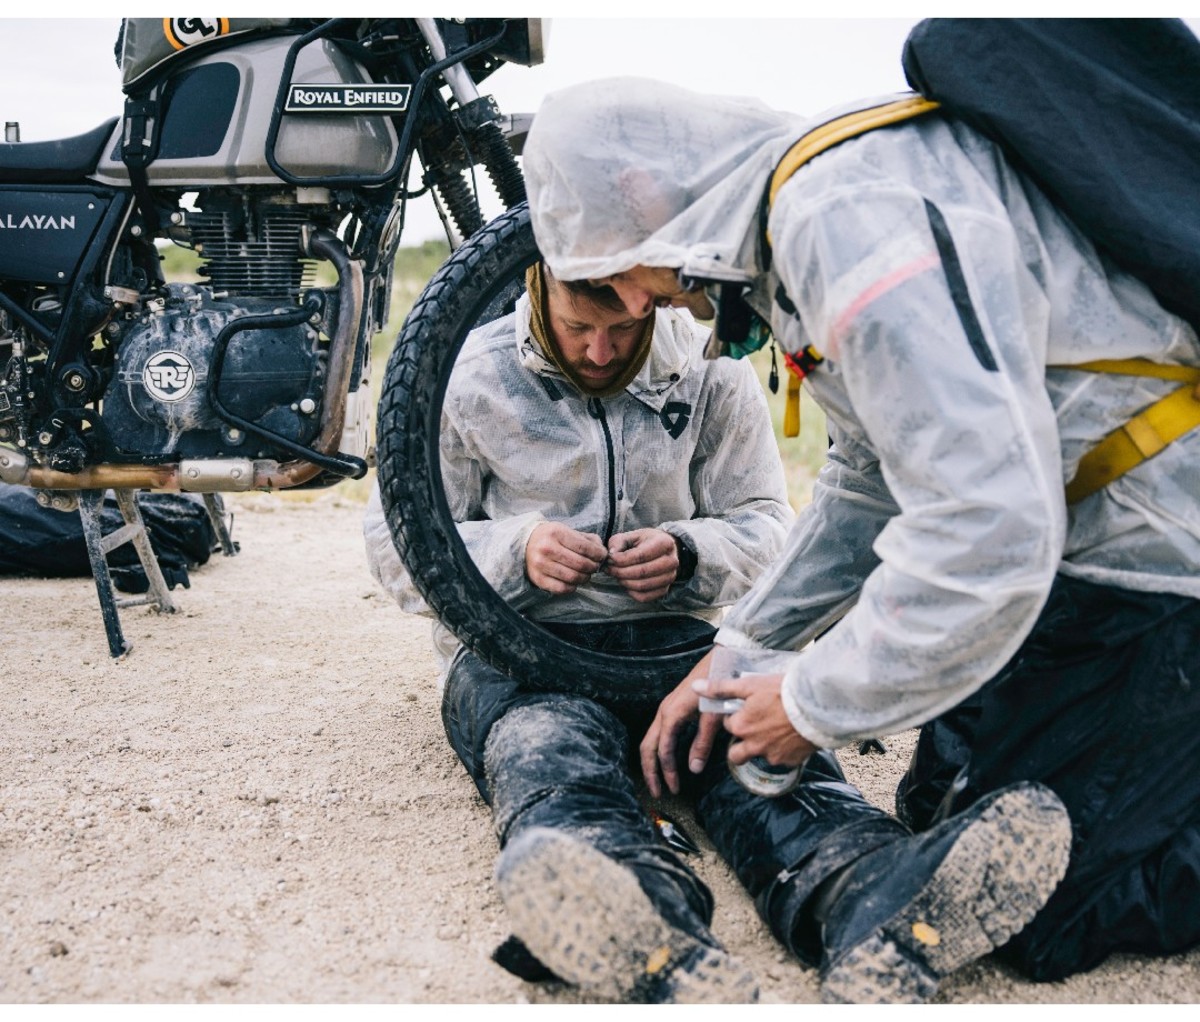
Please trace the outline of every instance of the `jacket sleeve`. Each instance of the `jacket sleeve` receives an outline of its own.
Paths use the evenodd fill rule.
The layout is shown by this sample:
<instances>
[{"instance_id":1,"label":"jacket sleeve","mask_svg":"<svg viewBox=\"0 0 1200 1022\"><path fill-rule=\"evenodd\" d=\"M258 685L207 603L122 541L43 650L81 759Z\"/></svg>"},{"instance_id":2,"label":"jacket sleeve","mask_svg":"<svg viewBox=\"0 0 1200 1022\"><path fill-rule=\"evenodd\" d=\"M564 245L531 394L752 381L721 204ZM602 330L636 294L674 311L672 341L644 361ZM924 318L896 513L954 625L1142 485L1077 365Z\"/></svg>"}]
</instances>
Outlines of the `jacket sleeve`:
<instances>
[{"instance_id":1,"label":"jacket sleeve","mask_svg":"<svg viewBox=\"0 0 1200 1022\"><path fill-rule=\"evenodd\" d=\"M1001 668L1028 634L1048 594L1063 550L1066 518L1056 421L1043 381L1048 308L1002 210L988 216L979 207L937 209L906 187L829 188L805 205L803 194L771 219L778 271L808 334L828 358L821 373L835 373L845 407L833 410L878 460L878 481L868 493L837 464L826 469L816 501L775 569L734 613L718 641L795 647L812 637L822 619L845 613L833 628L798 654L786 677L782 699L792 724L808 739L826 748L920 724L958 703ZM852 547L841 555L824 550L848 536ZM864 548L871 539L875 564Z\"/></svg>"},{"instance_id":2,"label":"jacket sleeve","mask_svg":"<svg viewBox=\"0 0 1200 1022\"><path fill-rule=\"evenodd\" d=\"M829 429L834 442L814 484L811 503L800 512L781 557L776 558L750 591L730 611L722 624L719 640L724 645L798 651L841 618L857 601L861 587L879 562L873 546L881 531L897 510L872 453L856 443L830 422ZM803 584L796 576L802 565ZM779 598L781 592L788 592L788 599Z\"/></svg>"},{"instance_id":3,"label":"jacket sleeve","mask_svg":"<svg viewBox=\"0 0 1200 1022\"><path fill-rule=\"evenodd\" d=\"M733 604L780 554L793 514L787 498L786 483L766 399L751 363L722 359L703 364L708 376L704 390L701 434L690 468L690 487L695 505L694 517L689 520L663 522L661 528L682 540L698 557L693 578L675 585L660 603L665 610L706 609Z\"/></svg>"},{"instance_id":4,"label":"jacket sleeve","mask_svg":"<svg viewBox=\"0 0 1200 1022\"><path fill-rule=\"evenodd\" d=\"M372 575L406 612L433 616L431 612L413 583L395 548L382 505L378 481L374 480L363 519L363 529L368 567Z\"/></svg>"},{"instance_id":5,"label":"jacket sleeve","mask_svg":"<svg viewBox=\"0 0 1200 1022\"><path fill-rule=\"evenodd\" d=\"M518 611L538 601L540 594L524 574L525 548L530 532L544 520L540 514L529 512L496 521L485 519L481 509L483 471L458 432L444 415L441 438L442 474L452 517L458 524L458 531L473 562L500 597ZM378 582L392 595L406 612L433 616L397 553L382 506L377 480L372 488L364 518L364 535L369 569Z\"/></svg>"}]
</instances>

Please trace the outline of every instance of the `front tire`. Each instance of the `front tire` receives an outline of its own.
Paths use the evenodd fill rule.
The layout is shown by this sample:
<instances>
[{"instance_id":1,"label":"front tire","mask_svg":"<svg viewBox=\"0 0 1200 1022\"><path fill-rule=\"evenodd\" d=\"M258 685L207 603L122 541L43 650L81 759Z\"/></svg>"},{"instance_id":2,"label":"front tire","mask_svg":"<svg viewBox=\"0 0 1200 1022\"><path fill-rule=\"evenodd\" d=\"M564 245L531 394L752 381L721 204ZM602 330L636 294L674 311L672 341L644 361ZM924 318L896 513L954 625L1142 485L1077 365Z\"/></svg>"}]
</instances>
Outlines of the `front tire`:
<instances>
[{"instance_id":1,"label":"front tire","mask_svg":"<svg viewBox=\"0 0 1200 1022\"><path fill-rule=\"evenodd\" d=\"M444 625L478 657L534 690L568 692L593 698L655 703L687 674L704 649L622 655L580 651L512 610L496 593L474 565L451 518L440 472L439 435L444 393L458 354L470 330L509 312L524 289L524 273L539 257L525 204L503 214L468 239L430 280L406 319L387 364L379 409L378 472L382 502L396 548L419 591Z\"/></svg>"}]
</instances>

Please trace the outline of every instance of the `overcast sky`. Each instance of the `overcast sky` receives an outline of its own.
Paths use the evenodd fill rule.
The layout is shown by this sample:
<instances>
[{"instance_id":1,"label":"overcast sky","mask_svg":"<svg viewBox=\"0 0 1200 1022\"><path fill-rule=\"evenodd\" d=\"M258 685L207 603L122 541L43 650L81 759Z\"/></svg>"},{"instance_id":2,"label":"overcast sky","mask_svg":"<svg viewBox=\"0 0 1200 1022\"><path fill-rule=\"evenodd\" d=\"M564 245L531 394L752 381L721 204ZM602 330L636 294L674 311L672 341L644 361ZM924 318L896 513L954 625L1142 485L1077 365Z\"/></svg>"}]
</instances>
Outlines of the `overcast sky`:
<instances>
[{"instance_id":1,"label":"overcast sky","mask_svg":"<svg viewBox=\"0 0 1200 1022\"><path fill-rule=\"evenodd\" d=\"M902 44L916 18L851 17L839 19L698 16L661 18L629 16L629 10L654 10L654 4L609 3L610 18L589 19L555 16L550 19L546 63L533 69L506 65L483 84L483 91L494 96L504 112L535 111L544 93L580 81L616 74L634 74L665 79L700 91L757 96L776 108L813 114L843 101L906 89L900 62ZM119 18L85 19L66 17L23 19L0 17L0 107L5 121L20 121L22 139L30 141L69 136L85 131L120 112L122 100L113 49ZM411 213L405 242L413 243L440 233L432 208L423 205ZM722 8L753 11L778 5L744 0ZM833 5L840 13L857 13L865 5L849 1ZM563 7L561 3L541 3L540 9ZM1091 5L1089 13L1106 13Z\"/></svg>"}]
</instances>

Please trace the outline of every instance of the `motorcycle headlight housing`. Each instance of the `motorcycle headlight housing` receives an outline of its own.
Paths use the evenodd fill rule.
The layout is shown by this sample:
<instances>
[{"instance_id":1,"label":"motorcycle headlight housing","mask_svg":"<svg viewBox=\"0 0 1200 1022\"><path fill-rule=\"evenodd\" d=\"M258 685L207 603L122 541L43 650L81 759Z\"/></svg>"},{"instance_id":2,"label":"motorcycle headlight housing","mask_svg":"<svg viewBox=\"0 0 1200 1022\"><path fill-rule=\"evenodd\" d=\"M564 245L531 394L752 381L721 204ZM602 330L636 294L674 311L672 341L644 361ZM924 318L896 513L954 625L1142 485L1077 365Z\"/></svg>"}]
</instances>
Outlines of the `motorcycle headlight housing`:
<instances>
[{"instance_id":1,"label":"motorcycle headlight housing","mask_svg":"<svg viewBox=\"0 0 1200 1022\"><path fill-rule=\"evenodd\" d=\"M525 66L534 66L544 62L549 28L549 19L528 18L524 19L506 19L507 29L504 39L493 51L494 55L507 61Z\"/></svg>"}]
</instances>

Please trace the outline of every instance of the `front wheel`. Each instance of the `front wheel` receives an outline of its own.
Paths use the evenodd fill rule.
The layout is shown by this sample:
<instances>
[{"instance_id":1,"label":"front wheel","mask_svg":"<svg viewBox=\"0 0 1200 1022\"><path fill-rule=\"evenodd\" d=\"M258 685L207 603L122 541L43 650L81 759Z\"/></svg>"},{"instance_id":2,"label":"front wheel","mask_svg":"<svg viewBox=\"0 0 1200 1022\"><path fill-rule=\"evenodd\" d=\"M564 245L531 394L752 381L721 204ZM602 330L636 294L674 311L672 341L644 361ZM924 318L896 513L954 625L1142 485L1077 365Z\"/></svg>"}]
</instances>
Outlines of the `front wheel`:
<instances>
[{"instance_id":1,"label":"front wheel","mask_svg":"<svg viewBox=\"0 0 1200 1022\"><path fill-rule=\"evenodd\" d=\"M406 319L387 364L379 408L378 472L382 502L396 548L420 592L444 625L477 656L530 688L569 692L593 698L653 703L685 676L699 656L698 648L619 655L581 651L513 611L495 592L474 565L451 518L441 476L439 448L440 419L446 387L460 349L470 331L511 311L524 289L524 271L539 258L526 206L521 204L496 219L468 239L430 280Z\"/></svg>"}]
</instances>

